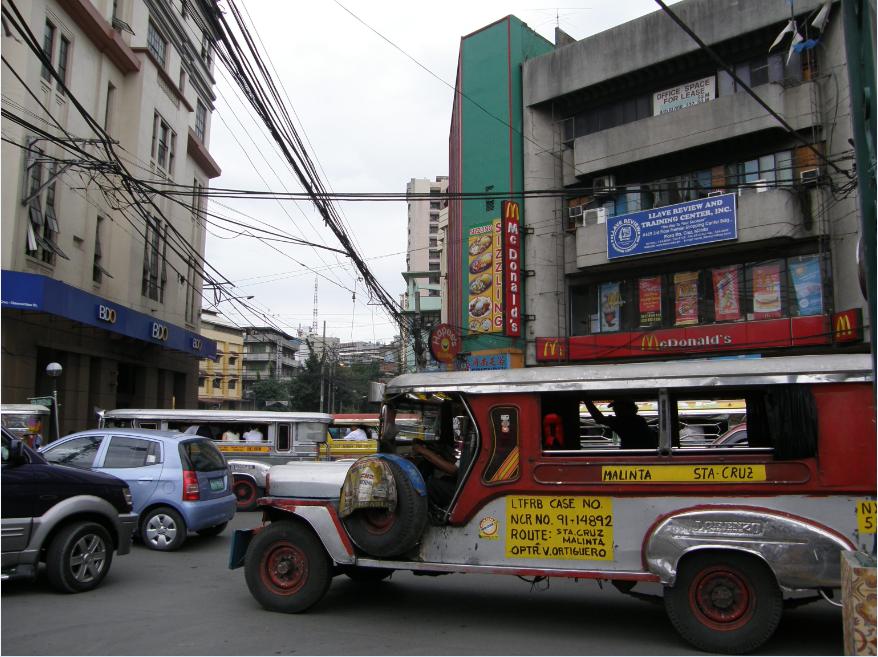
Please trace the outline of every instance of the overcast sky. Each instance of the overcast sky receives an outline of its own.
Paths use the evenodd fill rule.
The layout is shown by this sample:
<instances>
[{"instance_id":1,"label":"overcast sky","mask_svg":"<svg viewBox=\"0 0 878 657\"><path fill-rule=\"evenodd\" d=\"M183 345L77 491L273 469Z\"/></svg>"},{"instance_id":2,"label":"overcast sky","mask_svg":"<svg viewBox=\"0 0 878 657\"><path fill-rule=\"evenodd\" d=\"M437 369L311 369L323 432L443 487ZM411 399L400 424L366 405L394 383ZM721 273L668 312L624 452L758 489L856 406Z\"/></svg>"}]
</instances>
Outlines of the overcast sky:
<instances>
[{"instance_id":1,"label":"overcast sky","mask_svg":"<svg viewBox=\"0 0 878 657\"><path fill-rule=\"evenodd\" d=\"M237 0L245 10L284 91L327 188L337 192L403 193L410 178L434 178L448 173L448 141L454 81L460 38L511 13L552 42L557 18L562 29L578 40L658 9L653 0L592 0L588 6L558 7L531 0L516 3L487 0L448 1L440 3L353 0L302 2L283 0ZM312 324L314 281L318 278L318 329L343 340L389 341L399 332L384 312L370 301L349 260L304 246L265 243L212 227L207 240L207 260L235 285L232 295L255 297L249 302L294 336L299 325L306 329ZM294 175L276 154L277 150L220 63L216 69L218 102L212 120L209 148L224 172L210 186L284 192L301 192ZM402 202L342 203L340 208L351 235L375 275L395 300L404 290L407 206ZM211 200L209 210L249 224L269 225L307 240L338 248L339 244L309 204L271 201ZM259 317L243 317L226 301L219 308L237 325L264 323ZM435 74L428 73L350 14L357 16Z\"/></svg>"}]
</instances>

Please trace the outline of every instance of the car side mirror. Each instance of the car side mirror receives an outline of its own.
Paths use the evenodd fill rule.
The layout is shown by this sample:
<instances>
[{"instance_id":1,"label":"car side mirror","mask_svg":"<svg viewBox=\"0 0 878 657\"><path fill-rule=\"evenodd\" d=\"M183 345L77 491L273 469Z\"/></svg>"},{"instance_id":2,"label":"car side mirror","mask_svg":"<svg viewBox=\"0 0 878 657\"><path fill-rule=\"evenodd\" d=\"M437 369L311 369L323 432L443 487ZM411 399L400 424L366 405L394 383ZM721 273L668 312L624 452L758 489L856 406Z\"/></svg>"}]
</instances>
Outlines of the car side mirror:
<instances>
[{"instance_id":1,"label":"car side mirror","mask_svg":"<svg viewBox=\"0 0 878 657\"><path fill-rule=\"evenodd\" d=\"M22 440L14 439L10 441L8 449L8 455L4 455L4 461L6 461L9 466L18 466L30 462L25 451Z\"/></svg>"}]
</instances>

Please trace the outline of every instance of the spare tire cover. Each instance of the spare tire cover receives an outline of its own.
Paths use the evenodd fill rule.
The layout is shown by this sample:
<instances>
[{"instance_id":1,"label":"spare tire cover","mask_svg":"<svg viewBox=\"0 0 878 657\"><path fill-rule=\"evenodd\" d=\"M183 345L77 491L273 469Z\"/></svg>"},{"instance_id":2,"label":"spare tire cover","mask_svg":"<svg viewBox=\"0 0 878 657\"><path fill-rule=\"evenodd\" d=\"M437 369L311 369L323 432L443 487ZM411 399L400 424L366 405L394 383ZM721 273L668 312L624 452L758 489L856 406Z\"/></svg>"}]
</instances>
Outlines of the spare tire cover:
<instances>
[{"instance_id":1,"label":"spare tire cover","mask_svg":"<svg viewBox=\"0 0 878 657\"><path fill-rule=\"evenodd\" d=\"M427 524L428 519L426 489L421 475L412 464L394 455L374 455L359 460L380 459L384 469L389 470L390 476L388 483L394 487L396 502L391 509L389 504L351 510L348 516L342 518L342 522L353 543L367 554L377 557L395 557L405 553L417 545Z\"/></svg>"}]
</instances>

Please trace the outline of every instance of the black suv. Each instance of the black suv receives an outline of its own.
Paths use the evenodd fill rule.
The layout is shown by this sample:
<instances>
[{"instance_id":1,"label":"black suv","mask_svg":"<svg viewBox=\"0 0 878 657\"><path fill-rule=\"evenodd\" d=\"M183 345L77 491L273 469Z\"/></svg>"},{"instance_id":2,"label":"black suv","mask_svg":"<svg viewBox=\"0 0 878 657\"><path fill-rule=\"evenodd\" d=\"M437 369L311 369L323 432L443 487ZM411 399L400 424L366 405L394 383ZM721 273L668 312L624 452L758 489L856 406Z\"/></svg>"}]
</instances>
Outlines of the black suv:
<instances>
[{"instance_id":1,"label":"black suv","mask_svg":"<svg viewBox=\"0 0 878 657\"><path fill-rule=\"evenodd\" d=\"M120 555L130 552L133 531L137 528L137 514L132 513L132 498L127 484L114 476L48 463L44 458L6 430L2 429L2 556L2 580L17 577L35 577L39 563L44 561L50 583L59 590L71 593L87 591L97 587L109 571L115 549Z\"/></svg>"}]
</instances>

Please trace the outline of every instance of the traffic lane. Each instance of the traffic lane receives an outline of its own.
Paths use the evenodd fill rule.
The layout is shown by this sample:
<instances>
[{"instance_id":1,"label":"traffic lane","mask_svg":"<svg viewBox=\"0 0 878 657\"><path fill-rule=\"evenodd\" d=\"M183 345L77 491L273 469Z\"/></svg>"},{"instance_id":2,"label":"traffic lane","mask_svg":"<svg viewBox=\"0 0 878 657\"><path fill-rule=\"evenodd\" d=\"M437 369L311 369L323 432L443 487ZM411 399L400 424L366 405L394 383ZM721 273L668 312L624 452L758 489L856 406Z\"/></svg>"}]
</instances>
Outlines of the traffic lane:
<instances>
[{"instance_id":1,"label":"traffic lane","mask_svg":"<svg viewBox=\"0 0 878 657\"><path fill-rule=\"evenodd\" d=\"M259 525L259 513L238 514L223 535L211 539L192 535L178 552L158 553L136 544L131 554L115 559L106 581L95 591L72 596L56 594L42 576L37 584L7 582L2 585L2 653L28 655L79 654L234 655L310 654L314 655L543 654L624 654L628 655L697 654L672 628L661 604L651 604L622 595L607 584L602 591L596 582L555 579L533 585L514 577L481 575L416 576L408 572L395 573L389 582L370 586L357 584L343 576L335 578L325 598L306 614L288 615L264 611L248 593L242 570L230 571L226 568L232 529ZM841 612L823 602L786 612L776 635L758 654L841 654Z\"/></svg>"}]
</instances>

